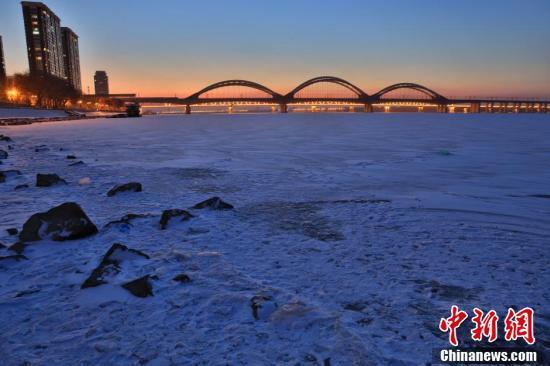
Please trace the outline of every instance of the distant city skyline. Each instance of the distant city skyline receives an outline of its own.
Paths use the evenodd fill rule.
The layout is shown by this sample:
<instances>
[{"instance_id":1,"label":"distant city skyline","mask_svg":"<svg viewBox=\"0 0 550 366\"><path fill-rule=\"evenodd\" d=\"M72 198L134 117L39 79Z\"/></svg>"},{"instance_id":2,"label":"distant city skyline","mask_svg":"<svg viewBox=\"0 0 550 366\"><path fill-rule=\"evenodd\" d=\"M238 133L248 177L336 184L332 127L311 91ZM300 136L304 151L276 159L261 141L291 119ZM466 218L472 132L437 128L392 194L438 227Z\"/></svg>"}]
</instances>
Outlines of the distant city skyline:
<instances>
[{"instance_id":1,"label":"distant city skyline","mask_svg":"<svg viewBox=\"0 0 550 366\"><path fill-rule=\"evenodd\" d=\"M111 93L135 92L141 95L186 96L215 81L236 78L257 81L279 92L286 92L299 83L314 76L332 75L351 80L366 92L373 93L390 84L403 81L417 82L437 90L446 96L509 96L550 97L550 21L550 2L542 0L524 2L509 0L442 2L433 0L380 2L376 1L280 1L276 4L239 0L229 3L222 1L185 2L170 0L155 2L122 0L111 2L106 0L80 1L49 0L43 2L63 20L63 24L75 30L79 35L80 57L83 91L94 87L93 77L96 70L107 70ZM0 26L8 74L28 71L25 37L20 1L5 0L0 3Z\"/></svg>"}]
</instances>

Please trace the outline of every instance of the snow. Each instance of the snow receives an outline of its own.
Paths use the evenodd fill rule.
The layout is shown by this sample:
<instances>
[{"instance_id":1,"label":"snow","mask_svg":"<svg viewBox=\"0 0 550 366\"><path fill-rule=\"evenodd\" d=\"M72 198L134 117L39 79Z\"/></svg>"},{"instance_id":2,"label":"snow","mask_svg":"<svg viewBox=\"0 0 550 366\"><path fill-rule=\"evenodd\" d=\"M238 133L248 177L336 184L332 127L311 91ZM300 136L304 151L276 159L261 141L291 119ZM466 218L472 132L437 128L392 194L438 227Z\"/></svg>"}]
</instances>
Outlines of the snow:
<instances>
[{"instance_id":1,"label":"snow","mask_svg":"<svg viewBox=\"0 0 550 366\"><path fill-rule=\"evenodd\" d=\"M548 340L550 200L543 195L550 195L550 115L535 114L290 114L148 116L134 119L100 119L0 127L0 133L15 139L1 170L20 169L23 175L9 177L0 186L0 243L16 242L4 229L18 227L33 213L45 211L66 201L78 202L101 231L95 236L75 241L34 243L25 249L26 261L0 261L0 353L3 364L135 364L168 365L282 364L321 365L329 358L332 365L417 365L431 362L432 348L448 347L447 336L436 329L441 317L448 317L452 303L471 313L473 307L496 310L503 317L508 306L535 308L535 336ZM84 290L79 288L112 244L118 242L151 256L124 266L114 283ZM165 231L158 224L162 210L174 208L186 209L213 195L235 206L234 211L189 210L196 217L184 222L173 221ZM154 297L136 298L118 285L147 274L152 275ZM58 174L70 184L46 188L33 187L37 172ZM143 193L126 192L109 198L105 193L115 185L132 181L143 183ZM270 297L257 320L253 316L250 301L256 294ZM130 225L103 226L129 213L154 214L130 221ZM191 283L179 283L171 279L182 272L190 276ZM71 166L65 155L73 154L86 165ZM45 144L50 150L35 152L35 146ZM25 183L31 187L14 191L16 185ZM0 248L0 256L15 254Z\"/></svg>"}]
</instances>

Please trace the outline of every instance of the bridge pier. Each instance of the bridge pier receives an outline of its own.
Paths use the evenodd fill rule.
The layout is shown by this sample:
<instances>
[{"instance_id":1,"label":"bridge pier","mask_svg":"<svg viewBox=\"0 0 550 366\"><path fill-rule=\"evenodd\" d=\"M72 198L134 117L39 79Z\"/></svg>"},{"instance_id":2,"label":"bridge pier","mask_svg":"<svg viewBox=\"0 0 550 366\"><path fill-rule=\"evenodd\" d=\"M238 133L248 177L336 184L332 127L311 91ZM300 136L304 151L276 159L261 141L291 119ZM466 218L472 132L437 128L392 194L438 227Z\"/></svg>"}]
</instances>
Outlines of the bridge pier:
<instances>
[{"instance_id":1,"label":"bridge pier","mask_svg":"<svg viewBox=\"0 0 550 366\"><path fill-rule=\"evenodd\" d=\"M480 113L480 103L471 103L470 106L470 113Z\"/></svg>"},{"instance_id":2,"label":"bridge pier","mask_svg":"<svg viewBox=\"0 0 550 366\"><path fill-rule=\"evenodd\" d=\"M437 105L437 112L440 113L448 113L448 109L447 105L442 104L438 104L440 105Z\"/></svg>"},{"instance_id":3,"label":"bridge pier","mask_svg":"<svg viewBox=\"0 0 550 366\"><path fill-rule=\"evenodd\" d=\"M364 112L367 113L371 113L373 112L373 108L372 104L367 103L365 104L364 105Z\"/></svg>"},{"instance_id":4,"label":"bridge pier","mask_svg":"<svg viewBox=\"0 0 550 366\"><path fill-rule=\"evenodd\" d=\"M283 103L281 104L279 104L279 112L282 113L286 113L288 112L288 108L287 104Z\"/></svg>"},{"instance_id":5,"label":"bridge pier","mask_svg":"<svg viewBox=\"0 0 550 366\"><path fill-rule=\"evenodd\" d=\"M191 106L189 105L185 105L185 114L191 114Z\"/></svg>"}]
</instances>

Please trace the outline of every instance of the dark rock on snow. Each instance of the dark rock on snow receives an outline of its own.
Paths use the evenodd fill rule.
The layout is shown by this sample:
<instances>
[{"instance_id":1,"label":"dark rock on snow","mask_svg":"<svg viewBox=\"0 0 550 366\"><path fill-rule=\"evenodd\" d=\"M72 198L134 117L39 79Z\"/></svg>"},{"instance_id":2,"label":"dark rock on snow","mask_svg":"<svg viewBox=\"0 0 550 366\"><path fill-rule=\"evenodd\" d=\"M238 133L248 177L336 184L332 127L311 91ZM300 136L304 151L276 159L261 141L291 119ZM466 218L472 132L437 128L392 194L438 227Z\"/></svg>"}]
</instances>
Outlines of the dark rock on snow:
<instances>
[{"instance_id":1,"label":"dark rock on snow","mask_svg":"<svg viewBox=\"0 0 550 366\"><path fill-rule=\"evenodd\" d=\"M46 212L38 213L31 216L25 223L22 230L19 235L20 240L25 242L30 241L36 241L46 238L50 238L55 241L73 240L83 238L97 233L97 228L85 213L79 205L73 202L67 202L53 208Z\"/></svg>"},{"instance_id":2,"label":"dark rock on snow","mask_svg":"<svg viewBox=\"0 0 550 366\"><path fill-rule=\"evenodd\" d=\"M232 205L225 202L218 197L212 197L193 206L194 209L202 209L207 208L217 210L222 210L231 209L235 208Z\"/></svg>"},{"instance_id":3,"label":"dark rock on snow","mask_svg":"<svg viewBox=\"0 0 550 366\"><path fill-rule=\"evenodd\" d=\"M4 150L0 150L0 159L7 159L8 157L8 153L5 151Z\"/></svg>"},{"instance_id":4,"label":"dark rock on snow","mask_svg":"<svg viewBox=\"0 0 550 366\"><path fill-rule=\"evenodd\" d=\"M18 262L22 260L28 260L28 258L23 255L19 254L15 255L5 256L0 256L0 262L4 261L13 260L17 261Z\"/></svg>"},{"instance_id":5,"label":"dark rock on snow","mask_svg":"<svg viewBox=\"0 0 550 366\"><path fill-rule=\"evenodd\" d=\"M36 177L36 186L39 187L47 187L61 183L66 184L67 184L67 182L56 174L42 174L38 173Z\"/></svg>"},{"instance_id":6,"label":"dark rock on snow","mask_svg":"<svg viewBox=\"0 0 550 366\"><path fill-rule=\"evenodd\" d=\"M250 301L250 306L251 306L254 319L259 320L264 320L278 307L271 296L262 294L260 294L252 297Z\"/></svg>"},{"instance_id":7,"label":"dark rock on snow","mask_svg":"<svg viewBox=\"0 0 550 366\"><path fill-rule=\"evenodd\" d=\"M189 276L187 274L183 273L178 275L177 275L172 279L175 281L182 283L187 283L191 282L191 280Z\"/></svg>"},{"instance_id":8,"label":"dark rock on snow","mask_svg":"<svg viewBox=\"0 0 550 366\"><path fill-rule=\"evenodd\" d=\"M17 175L21 175L21 172L18 170L8 170L4 171L0 171L0 183L4 183L8 177L14 176Z\"/></svg>"},{"instance_id":9,"label":"dark rock on snow","mask_svg":"<svg viewBox=\"0 0 550 366\"><path fill-rule=\"evenodd\" d=\"M150 257L146 254L142 252L128 247L119 243L115 243L111 247L104 255L99 265L93 270L91 274L84 282L81 286L82 289L91 287L95 287L107 283L105 277L108 275L114 275L120 273L120 263L126 260L141 258L149 259Z\"/></svg>"},{"instance_id":10,"label":"dark rock on snow","mask_svg":"<svg viewBox=\"0 0 550 366\"><path fill-rule=\"evenodd\" d=\"M141 183L135 182L129 182L129 183L118 185L112 188L107 194L107 196L111 197L118 193L127 191L140 192L142 191L142 187Z\"/></svg>"},{"instance_id":11,"label":"dark rock on snow","mask_svg":"<svg viewBox=\"0 0 550 366\"><path fill-rule=\"evenodd\" d=\"M0 141L11 142L13 141L10 137L2 134L0 134Z\"/></svg>"},{"instance_id":12,"label":"dark rock on snow","mask_svg":"<svg viewBox=\"0 0 550 366\"><path fill-rule=\"evenodd\" d=\"M149 280L151 276L147 275L142 277L122 285L121 286L130 292L135 296L145 298L143 297L153 296L152 286Z\"/></svg>"},{"instance_id":13,"label":"dark rock on snow","mask_svg":"<svg viewBox=\"0 0 550 366\"><path fill-rule=\"evenodd\" d=\"M75 161L77 162L70 163L69 166L75 166L84 165L84 162L82 161Z\"/></svg>"},{"instance_id":14,"label":"dark rock on snow","mask_svg":"<svg viewBox=\"0 0 550 366\"><path fill-rule=\"evenodd\" d=\"M167 210L164 210L161 216L160 222L159 222L161 230L163 230L167 227L168 223L172 218L177 217L181 217L181 221L186 221L194 217L193 215L186 211L181 209L171 209Z\"/></svg>"},{"instance_id":15,"label":"dark rock on snow","mask_svg":"<svg viewBox=\"0 0 550 366\"><path fill-rule=\"evenodd\" d=\"M7 176L13 176L20 175L22 174L20 170L12 169L8 170L2 172Z\"/></svg>"},{"instance_id":16,"label":"dark rock on snow","mask_svg":"<svg viewBox=\"0 0 550 366\"><path fill-rule=\"evenodd\" d=\"M74 155L68 155L67 154L66 159L76 159L76 156Z\"/></svg>"},{"instance_id":17,"label":"dark rock on snow","mask_svg":"<svg viewBox=\"0 0 550 366\"><path fill-rule=\"evenodd\" d=\"M137 214L129 213L118 220L114 220L107 223L104 227L108 227L112 225L121 225L119 224L133 226L131 222L132 220L142 218L150 217L152 215L148 214Z\"/></svg>"},{"instance_id":18,"label":"dark rock on snow","mask_svg":"<svg viewBox=\"0 0 550 366\"><path fill-rule=\"evenodd\" d=\"M49 148L44 145L38 145L40 146L36 146L34 151L36 152L40 152L49 151Z\"/></svg>"},{"instance_id":19,"label":"dark rock on snow","mask_svg":"<svg viewBox=\"0 0 550 366\"><path fill-rule=\"evenodd\" d=\"M23 252L24 250L27 245L20 241L10 246L8 249L17 253L18 254L24 253Z\"/></svg>"},{"instance_id":20,"label":"dark rock on snow","mask_svg":"<svg viewBox=\"0 0 550 366\"><path fill-rule=\"evenodd\" d=\"M19 185L18 185L13 189L17 190L27 188L30 186L27 184L21 184Z\"/></svg>"},{"instance_id":21,"label":"dark rock on snow","mask_svg":"<svg viewBox=\"0 0 550 366\"><path fill-rule=\"evenodd\" d=\"M6 230L9 235L16 235L18 233L18 229L16 228L10 228L6 229Z\"/></svg>"}]
</instances>

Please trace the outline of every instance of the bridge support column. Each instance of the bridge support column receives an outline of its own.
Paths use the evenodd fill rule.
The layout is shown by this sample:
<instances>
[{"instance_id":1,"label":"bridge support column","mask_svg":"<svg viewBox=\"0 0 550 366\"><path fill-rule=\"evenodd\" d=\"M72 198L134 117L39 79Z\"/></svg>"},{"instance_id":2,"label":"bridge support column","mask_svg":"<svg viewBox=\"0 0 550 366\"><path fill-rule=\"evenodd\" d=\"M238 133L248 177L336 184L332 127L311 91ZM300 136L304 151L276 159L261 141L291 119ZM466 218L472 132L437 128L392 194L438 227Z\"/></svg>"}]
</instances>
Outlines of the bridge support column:
<instances>
[{"instance_id":1,"label":"bridge support column","mask_svg":"<svg viewBox=\"0 0 550 366\"><path fill-rule=\"evenodd\" d=\"M286 113L288 112L288 108L287 104L283 103L281 104L279 104L279 112L282 113Z\"/></svg>"},{"instance_id":2,"label":"bridge support column","mask_svg":"<svg viewBox=\"0 0 550 366\"><path fill-rule=\"evenodd\" d=\"M372 104L367 103L365 104L364 105L364 112L367 113L371 113L373 112L373 108Z\"/></svg>"},{"instance_id":3,"label":"bridge support column","mask_svg":"<svg viewBox=\"0 0 550 366\"><path fill-rule=\"evenodd\" d=\"M191 106L189 105L185 105L185 114L191 114Z\"/></svg>"},{"instance_id":4,"label":"bridge support column","mask_svg":"<svg viewBox=\"0 0 550 366\"><path fill-rule=\"evenodd\" d=\"M470 113L480 113L480 103L471 103L470 106Z\"/></svg>"},{"instance_id":5,"label":"bridge support column","mask_svg":"<svg viewBox=\"0 0 550 366\"><path fill-rule=\"evenodd\" d=\"M437 112L440 113L448 113L448 109L447 105L446 105L440 104L442 105L437 105Z\"/></svg>"}]
</instances>

